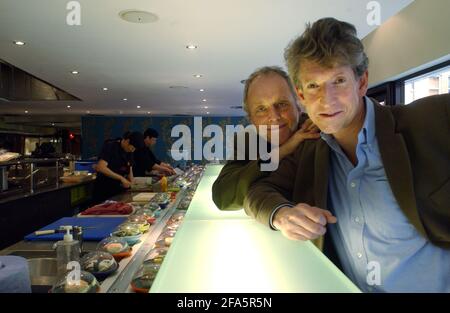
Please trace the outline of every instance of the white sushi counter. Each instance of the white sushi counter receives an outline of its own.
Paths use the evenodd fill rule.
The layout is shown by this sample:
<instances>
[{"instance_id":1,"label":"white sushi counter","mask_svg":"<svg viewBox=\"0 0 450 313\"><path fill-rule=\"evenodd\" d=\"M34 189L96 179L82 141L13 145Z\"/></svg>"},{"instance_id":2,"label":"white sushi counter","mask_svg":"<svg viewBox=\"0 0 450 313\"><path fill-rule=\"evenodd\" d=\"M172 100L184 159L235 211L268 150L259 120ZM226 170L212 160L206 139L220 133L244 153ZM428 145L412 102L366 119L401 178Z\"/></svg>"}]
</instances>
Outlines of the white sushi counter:
<instances>
[{"instance_id":1,"label":"white sushi counter","mask_svg":"<svg viewBox=\"0 0 450 313\"><path fill-rule=\"evenodd\" d=\"M300 242L287 239L279 232L273 231L247 216L244 210L234 211L220 211L215 205L212 199L211 188L222 167L218 165L207 166L183 221L180 226L150 290L151 293L166 292L210 292L214 293L229 292L237 293L246 292L276 293L281 292L360 292L358 288L316 247L310 242Z\"/></svg>"},{"instance_id":2,"label":"white sushi counter","mask_svg":"<svg viewBox=\"0 0 450 313\"><path fill-rule=\"evenodd\" d=\"M331 292L361 292L318 248L309 242L292 241L247 216L243 210L235 211L220 211L212 200L212 186L223 165L207 165L204 170L200 167L193 171L195 175L190 176L194 183L181 189L175 198L133 247L131 255L118 261L118 269L110 276L100 282L96 292L109 293L146 292L155 293L191 293L195 292L224 293ZM27 258L54 258L53 242L32 242L22 241L0 252L0 255L15 255ZM83 247L85 252L96 250L98 242L85 242ZM133 192L117 198L117 201L132 202ZM153 251L165 250L158 257L151 256ZM169 233L171 237L164 237Z\"/></svg>"}]
</instances>

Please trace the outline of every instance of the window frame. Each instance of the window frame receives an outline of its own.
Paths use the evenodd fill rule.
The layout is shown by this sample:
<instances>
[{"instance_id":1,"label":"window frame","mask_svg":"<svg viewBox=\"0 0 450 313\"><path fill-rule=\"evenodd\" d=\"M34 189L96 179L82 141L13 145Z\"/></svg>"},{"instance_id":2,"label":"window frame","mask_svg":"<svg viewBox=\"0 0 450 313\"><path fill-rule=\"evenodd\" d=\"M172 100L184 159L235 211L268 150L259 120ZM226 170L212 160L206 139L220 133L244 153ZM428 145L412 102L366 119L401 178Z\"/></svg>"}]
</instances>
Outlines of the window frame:
<instances>
[{"instance_id":1,"label":"window frame","mask_svg":"<svg viewBox=\"0 0 450 313\"><path fill-rule=\"evenodd\" d=\"M407 81L419 77L446 67L450 66L450 60L448 60L443 62L408 75L400 78L396 80L387 82L370 88L367 92L367 96L375 98L385 95L386 100L385 105L403 105L405 101L405 93L404 95L405 81Z\"/></svg>"}]
</instances>

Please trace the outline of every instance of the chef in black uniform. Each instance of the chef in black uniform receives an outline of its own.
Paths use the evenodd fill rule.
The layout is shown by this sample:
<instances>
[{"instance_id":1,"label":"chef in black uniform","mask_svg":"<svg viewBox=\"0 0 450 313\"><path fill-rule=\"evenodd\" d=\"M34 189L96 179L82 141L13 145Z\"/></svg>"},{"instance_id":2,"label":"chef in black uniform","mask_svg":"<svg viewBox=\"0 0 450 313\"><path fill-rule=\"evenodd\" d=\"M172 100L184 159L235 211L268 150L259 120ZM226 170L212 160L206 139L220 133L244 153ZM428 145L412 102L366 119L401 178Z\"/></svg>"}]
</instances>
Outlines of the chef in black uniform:
<instances>
[{"instance_id":1,"label":"chef in black uniform","mask_svg":"<svg viewBox=\"0 0 450 313\"><path fill-rule=\"evenodd\" d=\"M144 147L135 150L134 155L134 161L133 172L135 177L139 177L148 176L148 172L154 171L161 176L164 175L168 176L175 175L174 169L168 164L160 161L155 155L152 150L152 147L156 144L159 134L155 129L149 128L144 132Z\"/></svg>"},{"instance_id":2,"label":"chef in black uniform","mask_svg":"<svg viewBox=\"0 0 450 313\"><path fill-rule=\"evenodd\" d=\"M97 176L94 185L94 203L100 203L130 188L133 180L133 152L137 149L144 147L144 138L142 133L138 132L126 132L123 137L118 139L105 141L100 154L98 158L98 162L96 166Z\"/></svg>"}]
</instances>

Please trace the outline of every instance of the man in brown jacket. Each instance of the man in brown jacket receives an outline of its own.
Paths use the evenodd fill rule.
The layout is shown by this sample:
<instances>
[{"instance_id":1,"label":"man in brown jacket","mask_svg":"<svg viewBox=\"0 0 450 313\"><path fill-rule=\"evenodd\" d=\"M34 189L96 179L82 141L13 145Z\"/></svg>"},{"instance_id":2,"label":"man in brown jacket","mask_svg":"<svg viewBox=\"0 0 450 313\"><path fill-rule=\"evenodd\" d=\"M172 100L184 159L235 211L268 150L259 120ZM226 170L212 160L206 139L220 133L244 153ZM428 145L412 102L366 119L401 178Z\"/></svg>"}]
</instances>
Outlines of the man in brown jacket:
<instances>
[{"instance_id":1,"label":"man in brown jacket","mask_svg":"<svg viewBox=\"0 0 450 313\"><path fill-rule=\"evenodd\" d=\"M247 212L263 223L282 232L287 238L301 240L319 240L328 231L324 244L334 247L343 270L363 291L421 291L450 292L450 94L425 98L405 106L384 107L365 96L368 82L368 60L353 25L327 17L316 22L287 47L285 54L288 69L302 103L311 119L321 129L321 139L304 141L294 153L282 160L277 170L251 185L244 203ZM378 279L368 279L372 268L378 268Z\"/></svg>"}]
</instances>

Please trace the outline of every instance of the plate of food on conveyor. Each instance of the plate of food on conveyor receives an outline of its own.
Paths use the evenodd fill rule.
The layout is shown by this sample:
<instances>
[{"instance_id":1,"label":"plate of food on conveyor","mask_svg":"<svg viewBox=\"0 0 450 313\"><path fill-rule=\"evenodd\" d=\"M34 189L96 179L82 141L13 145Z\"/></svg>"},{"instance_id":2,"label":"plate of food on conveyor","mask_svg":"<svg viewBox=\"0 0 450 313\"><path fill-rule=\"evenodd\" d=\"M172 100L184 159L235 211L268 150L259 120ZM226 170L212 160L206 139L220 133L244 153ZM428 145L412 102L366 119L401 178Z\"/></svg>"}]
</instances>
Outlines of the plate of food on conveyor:
<instances>
[{"instance_id":1,"label":"plate of food on conveyor","mask_svg":"<svg viewBox=\"0 0 450 313\"><path fill-rule=\"evenodd\" d=\"M72 272L69 272L66 274L51 288L50 293L96 293L100 292L100 286L97 280L94 275L88 272L82 270L80 273L79 280L74 279Z\"/></svg>"},{"instance_id":2,"label":"plate of food on conveyor","mask_svg":"<svg viewBox=\"0 0 450 313\"><path fill-rule=\"evenodd\" d=\"M156 218L155 214L151 209L147 208L141 208L137 210L134 215L141 215L145 216L146 219L149 224L154 224L156 220Z\"/></svg>"},{"instance_id":3,"label":"plate of food on conveyor","mask_svg":"<svg viewBox=\"0 0 450 313\"><path fill-rule=\"evenodd\" d=\"M127 222L125 222L117 227L117 230L110 235L122 238L127 241L127 243L131 246L132 246L139 242L142 235L142 233L138 224Z\"/></svg>"},{"instance_id":4,"label":"plate of food on conveyor","mask_svg":"<svg viewBox=\"0 0 450 313\"><path fill-rule=\"evenodd\" d=\"M160 248L154 248L148 252L148 253L145 258L144 263L150 263L161 264L163 261L168 251L168 247L162 247Z\"/></svg>"},{"instance_id":5,"label":"plate of food on conveyor","mask_svg":"<svg viewBox=\"0 0 450 313\"><path fill-rule=\"evenodd\" d=\"M161 209L165 209L167 207L171 200L171 196L167 193L163 192L159 192L161 193L157 193L150 201L150 202L158 204L161 208Z\"/></svg>"},{"instance_id":6,"label":"plate of food on conveyor","mask_svg":"<svg viewBox=\"0 0 450 313\"><path fill-rule=\"evenodd\" d=\"M155 243L155 247L158 248L166 247L170 247L172 243L176 233L176 231L174 230L167 229L160 235Z\"/></svg>"},{"instance_id":7,"label":"plate of food on conveyor","mask_svg":"<svg viewBox=\"0 0 450 313\"><path fill-rule=\"evenodd\" d=\"M117 262L132 255L132 248L124 238L112 236L106 238L99 242L97 246L97 250L107 252L111 254Z\"/></svg>"},{"instance_id":8,"label":"plate of food on conveyor","mask_svg":"<svg viewBox=\"0 0 450 313\"><path fill-rule=\"evenodd\" d=\"M107 252L101 251L92 251L83 256L80 262L82 270L86 271L94 275L98 280L102 280L106 278L118 270L118 265L113 255Z\"/></svg>"},{"instance_id":9,"label":"plate of food on conveyor","mask_svg":"<svg viewBox=\"0 0 450 313\"><path fill-rule=\"evenodd\" d=\"M160 264L150 263L146 263L148 264L143 264L140 268L135 274L130 284L132 290L137 293L148 293L153 283L160 268Z\"/></svg>"},{"instance_id":10,"label":"plate of food on conveyor","mask_svg":"<svg viewBox=\"0 0 450 313\"><path fill-rule=\"evenodd\" d=\"M144 205L143 204L143 209L148 209L152 211L154 215L155 218L158 218L160 215L162 210L160 206L156 203L150 202Z\"/></svg>"},{"instance_id":11,"label":"plate of food on conveyor","mask_svg":"<svg viewBox=\"0 0 450 313\"><path fill-rule=\"evenodd\" d=\"M135 215L130 215L127 219L128 222L138 224L139 226L139 228L142 233L146 233L150 228L150 224L147 219L147 216L146 216L142 214L133 214Z\"/></svg>"}]
</instances>

